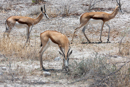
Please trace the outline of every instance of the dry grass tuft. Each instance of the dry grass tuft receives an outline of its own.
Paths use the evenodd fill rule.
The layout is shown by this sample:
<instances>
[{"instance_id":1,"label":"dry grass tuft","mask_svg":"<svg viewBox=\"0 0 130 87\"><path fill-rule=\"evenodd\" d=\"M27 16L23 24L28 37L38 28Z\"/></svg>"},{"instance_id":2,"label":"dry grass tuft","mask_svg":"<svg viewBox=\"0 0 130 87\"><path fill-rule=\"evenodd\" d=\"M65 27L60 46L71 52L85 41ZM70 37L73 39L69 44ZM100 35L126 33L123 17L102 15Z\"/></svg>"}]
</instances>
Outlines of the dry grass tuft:
<instances>
[{"instance_id":1,"label":"dry grass tuft","mask_svg":"<svg viewBox=\"0 0 130 87\"><path fill-rule=\"evenodd\" d=\"M12 57L17 59L15 60L29 60L27 59L34 60L39 60L39 51L41 48L39 43L37 44L35 43L34 45L31 41L29 45L28 43L23 49L24 43L25 42L18 42L14 40L16 39L12 38L10 39L12 40L1 38L0 41L0 48L1 54L3 54L7 56L8 57ZM57 57L57 53L59 52L54 52L54 50L51 50L55 48L50 48L48 45L48 49L43 53L43 60L52 60Z\"/></svg>"},{"instance_id":2,"label":"dry grass tuft","mask_svg":"<svg viewBox=\"0 0 130 87\"><path fill-rule=\"evenodd\" d=\"M24 43L21 43L14 40L16 39L13 40L12 38L11 40L2 38L0 40L1 44L0 42L0 49L1 53L2 53L7 56L15 57L18 58L16 57L23 59L37 59L38 57L39 48L38 50L37 47L31 47L30 45L26 47L23 49L23 47Z\"/></svg>"},{"instance_id":3,"label":"dry grass tuft","mask_svg":"<svg viewBox=\"0 0 130 87\"><path fill-rule=\"evenodd\" d=\"M58 16L59 14L57 10L55 9L47 9L47 14L50 18L54 18Z\"/></svg>"},{"instance_id":4,"label":"dry grass tuft","mask_svg":"<svg viewBox=\"0 0 130 87\"><path fill-rule=\"evenodd\" d=\"M121 48L119 52L119 54L120 54L124 56L126 56L130 55L130 48L129 50L130 46L130 42L127 41L127 42L121 44Z\"/></svg>"}]
</instances>

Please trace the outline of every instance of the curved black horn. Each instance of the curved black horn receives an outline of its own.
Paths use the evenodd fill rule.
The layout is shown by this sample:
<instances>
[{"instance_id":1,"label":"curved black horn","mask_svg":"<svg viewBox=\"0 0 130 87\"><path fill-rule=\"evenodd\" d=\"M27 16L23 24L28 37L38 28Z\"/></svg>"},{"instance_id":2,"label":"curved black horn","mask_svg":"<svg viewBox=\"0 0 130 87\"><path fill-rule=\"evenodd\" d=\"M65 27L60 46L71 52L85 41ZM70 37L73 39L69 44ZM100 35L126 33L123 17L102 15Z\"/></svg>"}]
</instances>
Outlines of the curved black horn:
<instances>
[{"instance_id":1,"label":"curved black horn","mask_svg":"<svg viewBox=\"0 0 130 87\"><path fill-rule=\"evenodd\" d=\"M67 57L69 57L72 53L72 49L70 52L71 47L69 47L69 49L67 53Z\"/></svg>"},{"instance_id":2,"label":"curved black horn","mask_svg":"<svg viewBox=\"0 0 130 87\"><path fill-rule=\"evenodd\" d=\"M120 0L116 0L117 3L119 7L120 12L123 13L121 7L121 5Z\"/></svg>"},{"instance_id":3,"label":"curved black horn","mask_svg":"<svg viewBox=\"0 0 130 87\"><path fill-rule=\"evenodd\" d=\"M45 4L44 6L44 11L46 14Z\"/></svg>"},{"instance_id":4,"label":"curved black horn","mask_svg":"<svg viewBox=\"0 0 130 87\"><path fill-rule=\"evenodd\" d=\"M59 51L60 54L61 54L62 56L65 57L65 55L62 48L60 47L61 52ZM62 52L62 53L61 53Z\"/></svg>"},{"instance_id":5,"label":"curved black horn","mask_svg":"<svg viewBox=\"0 0 130 87\"><path fill-rule=\"evenodd\" d=\"M68 55L71 47L69 47L69 49L67 53L67 55Z\"/></svg>"},{"instance_id":6,"label":"curved black horn","mask_svg":"<svg viewBox=\"0 0 130 87\"><path fill-rule=\"evenodd\" d=\"M49 19L48 15L46 13L45 4L43 9L41 6L41 10L43 14L44 14L47 19ZM44 8L44 13L43 11Z\"/></svg>"}]
</instances>

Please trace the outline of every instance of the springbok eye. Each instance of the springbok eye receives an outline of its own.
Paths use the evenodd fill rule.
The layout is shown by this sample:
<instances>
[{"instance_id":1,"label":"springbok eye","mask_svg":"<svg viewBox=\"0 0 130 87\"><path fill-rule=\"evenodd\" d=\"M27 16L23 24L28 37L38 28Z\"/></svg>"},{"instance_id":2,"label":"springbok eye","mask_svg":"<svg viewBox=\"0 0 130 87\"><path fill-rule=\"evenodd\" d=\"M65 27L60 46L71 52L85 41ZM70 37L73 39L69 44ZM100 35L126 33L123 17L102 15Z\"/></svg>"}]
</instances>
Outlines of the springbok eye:
<instances>
[{"instance_id":1,"label":"springbok eye","mask_svg":"<svg viewBox=\"0 0 130 87\"><path fill-rule=\"evenodd\" d=\"M63 58L63 61L65 61L65 58Z\"/></svg>"}]
</instances>

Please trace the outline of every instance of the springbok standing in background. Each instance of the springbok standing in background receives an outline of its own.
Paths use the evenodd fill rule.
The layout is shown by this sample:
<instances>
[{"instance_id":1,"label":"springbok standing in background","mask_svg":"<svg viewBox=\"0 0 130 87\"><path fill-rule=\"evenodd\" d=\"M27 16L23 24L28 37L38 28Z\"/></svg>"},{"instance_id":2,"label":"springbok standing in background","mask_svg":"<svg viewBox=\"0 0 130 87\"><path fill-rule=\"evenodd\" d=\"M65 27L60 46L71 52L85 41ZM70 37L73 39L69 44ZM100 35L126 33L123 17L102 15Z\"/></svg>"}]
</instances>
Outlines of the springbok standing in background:
<instances>
[{"instance_id":1,"label":"springbok standing in background","mask_svg":"<svg viewBox=\"0 0 130 87\"><path fill-rule=\"evenodd\" d=\"M83 27L82 31L85 37L89 43L91 43L89 39L87 37L85 33L85 30L88 23L90 19L101 20L103 21L101 29L100 38L100 42L102 42L101 36L102 36L103 27L106 21L110 21L109 20L114 18L118 12L120 10L122 13L121 8L120 0L119 1L119 3L117 0L118 7L117 5L115 9L111 14L104 12L87 12L81 15L80 20L80 26L76 28L74 32L72 38L71 43L72 45L73 39L74 37L76 32L79 28ZM107 42L109 42L109 40L110 28L108 24L107 25L109 28L108 37Z\"/></svg>"},{"instance_id":2,"label":"springbok standing in background","mask_svg":"<svg viewBox=\"0 0 130 87\"><path fill-rule=\"evenodd\" d=\"M69 57L72 53L72 49L70 52L70 44L68 38L64 35L59 32L50 30L48 30L40 34L41 44L42 47L39 53L40 53L40 67L42 70L46 70L43 66L42 56L45 51L47 48L45 46L48 44L49 40L49 39L54 43L58 45L61 51L62 52L59 51L60 54L64 57L63 60L63 64L62 69L63 69L67 70L68 68L69 61Z\"/></svg>"},{"instance_id":3,"label":"springbok standing in background","mask_svg":"<svg viewBox=\"0 0 130 87\"><path fill-rule=\"evenodd\" d=\"M27 28L27 39L25 44L28 42L28 40L30 38L30 35L33 25L35 25L35 24L39 23L40 20L42 19L43 15L45 15L47 19L48 18L49 19L49 17L47 16L47 14L46 14L45 5L44 5L44 11L43 11L43 8L41 7L41 12L38 17L35 20L34 18L26 17L25 16L12 16L8 18L5 23L5 26L6 26L6 31L4 32L4 37L5 37L5 33L7 33L7 37L9 38L9 35L16 22L20 23L20 24L26 24L29 27ZM31 29L30 29L30 26L32 26ZM30 30L29 29L30 29ZM30 40L29 40L30 41Z\"/></svg>"}]
</instances>

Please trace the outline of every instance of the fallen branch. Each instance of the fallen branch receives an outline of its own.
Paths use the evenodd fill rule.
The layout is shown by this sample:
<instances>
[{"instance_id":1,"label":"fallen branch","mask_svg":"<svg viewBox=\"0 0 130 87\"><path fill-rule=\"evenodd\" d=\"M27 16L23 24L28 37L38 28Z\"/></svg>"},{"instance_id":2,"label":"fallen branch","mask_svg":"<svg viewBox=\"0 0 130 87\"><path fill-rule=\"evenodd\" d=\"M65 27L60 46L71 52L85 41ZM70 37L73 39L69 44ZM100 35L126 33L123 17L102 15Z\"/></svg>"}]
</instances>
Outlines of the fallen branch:
<instances>
[{"instance_id":1,"label":"fallen branch","mask_svg":"<svg viewBox=\"0 0 130 87\"><path fill-rule=\"evenodd\" d=\"M130 63L130 61L127 61L126 63L121 66L120 67L120 68L113 72L109 74L99 81L100 83L99 83L97 84L101 84L101 82L102 82L106 80L108 78L110 78L108 77L117 73L119 71L128 63Z\"/></svg>"}]
</instances>

